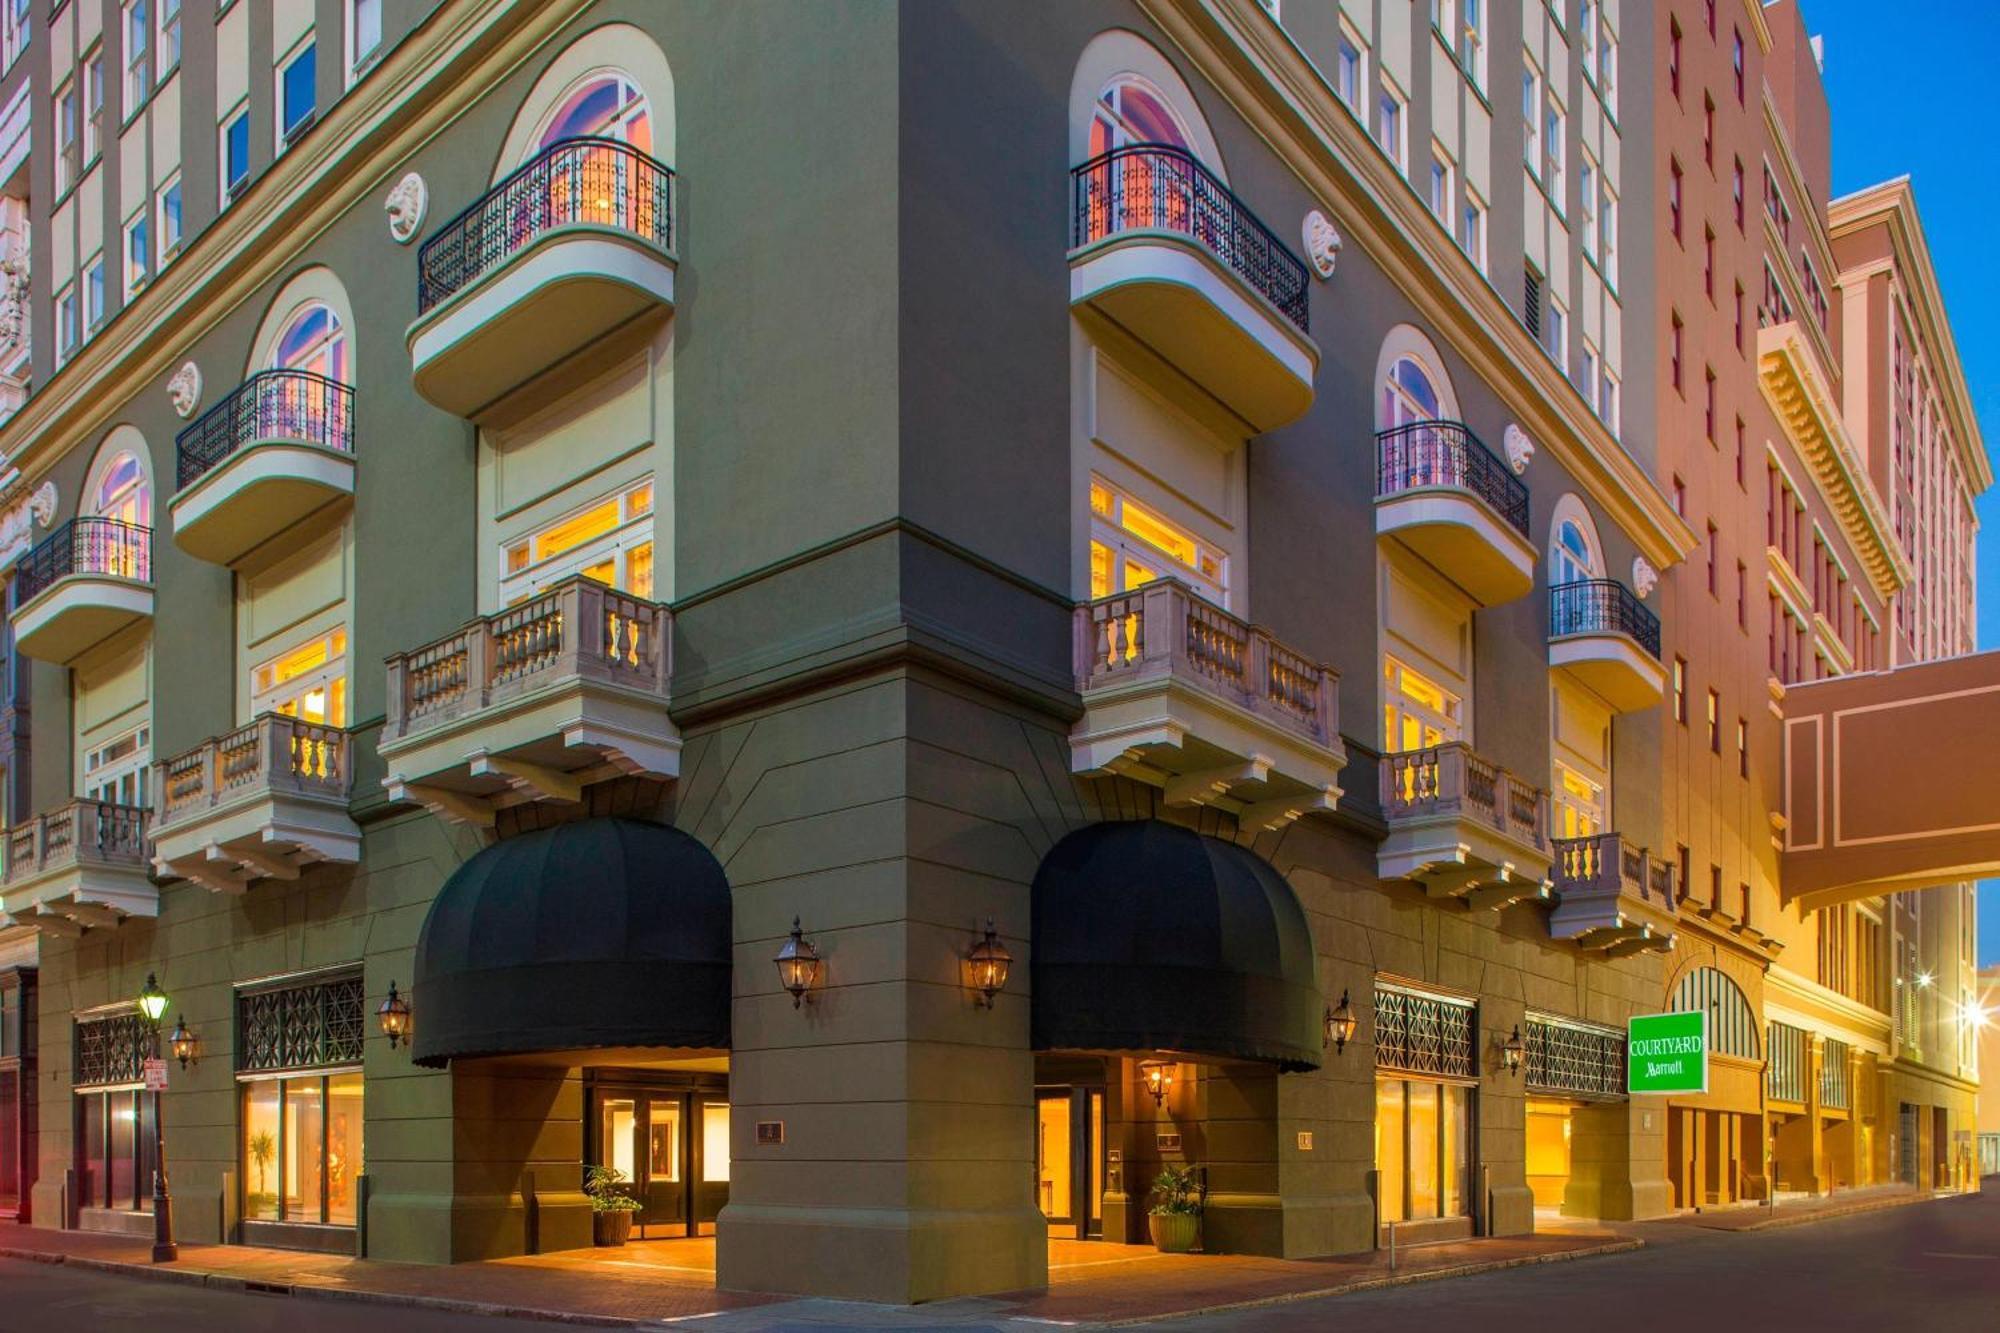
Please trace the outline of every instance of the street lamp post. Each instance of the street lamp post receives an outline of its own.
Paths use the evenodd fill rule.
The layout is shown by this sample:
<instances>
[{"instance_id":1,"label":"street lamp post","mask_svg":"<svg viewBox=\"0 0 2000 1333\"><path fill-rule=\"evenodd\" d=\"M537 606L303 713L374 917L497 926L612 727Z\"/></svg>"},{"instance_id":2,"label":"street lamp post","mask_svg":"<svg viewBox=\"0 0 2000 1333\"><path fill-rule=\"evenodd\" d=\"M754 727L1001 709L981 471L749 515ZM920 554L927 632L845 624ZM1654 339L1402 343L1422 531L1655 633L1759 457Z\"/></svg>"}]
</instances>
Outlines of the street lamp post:
<instances>
[{"instance_id":1,"label":"street lamp post","mask_svg":"<svg viewBox=\"0 0 2000 1333\"><path fill-rule=\"evenodd\" d=\"M155 1136L155 1164L153 1182L154 1242L151 1259L153 1263L172 1262L178 1259L178 1248L173 1236L170 1195L167 1176L162 1091L156 1087L151 1091ZM138 1006L150 1030L152 1059L163 1060L161 1041L161 1022L168 1004L168 996L159 988L155 974L149 973L146 984L138 998Z\"/></svg>"}]
</instances>

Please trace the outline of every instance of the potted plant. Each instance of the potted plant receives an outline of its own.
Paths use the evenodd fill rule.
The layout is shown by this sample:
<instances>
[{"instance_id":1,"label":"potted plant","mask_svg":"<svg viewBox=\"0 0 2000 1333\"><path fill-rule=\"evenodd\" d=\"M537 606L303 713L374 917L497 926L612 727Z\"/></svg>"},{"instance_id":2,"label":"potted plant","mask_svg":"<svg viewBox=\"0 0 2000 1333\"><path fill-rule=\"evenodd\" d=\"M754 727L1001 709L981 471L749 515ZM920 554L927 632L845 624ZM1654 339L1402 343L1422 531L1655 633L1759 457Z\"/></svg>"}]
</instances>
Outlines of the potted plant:
<instances>
[{"instance_id":1,"label":"potted plant","mask_svg":"<svg viewBox=\"0 0 2000 1333\"><path fill-rule=\"evenodd\" d=\"M275 1153L275 1138L269 1130L257 1130L248 1140L247 1149L256 1168L258 1179L257 1190L250 1195L248 1201L248 1212L253 1217L262 1217L268 1211L271 1216L275 1216L275 1201L267 1189L267 1169Z\"/></svg>"},{"instance_id":2,"label":"potted plant","mask_svg":"<svg viewBox=\"0 0 2000 1333\"><path fill-rule=\"evenodd\" d=\"M1188 1253L1199 1244L1202 1206L1202 1187L1194 1166L1165 1165L1152 1183L1153 1202L1149 1212L1149 1231L1156 1248L1163 1253Z\"/></svg>"},{"instance_id":3,"label":"potted plant","mask_svg":"<svg viewBox=\"0 0 2000 1333\"><path fill-rule=\"evenodd\" d=\"M597 1246L623 1246L629 1239L634 1215L642 1206L641 1202L624 1192L625 1172L615 1167L594 1165L586 1168L584 1192L590 1198L593 1212L593 1240Z\"/></svg>"}]
</instances>

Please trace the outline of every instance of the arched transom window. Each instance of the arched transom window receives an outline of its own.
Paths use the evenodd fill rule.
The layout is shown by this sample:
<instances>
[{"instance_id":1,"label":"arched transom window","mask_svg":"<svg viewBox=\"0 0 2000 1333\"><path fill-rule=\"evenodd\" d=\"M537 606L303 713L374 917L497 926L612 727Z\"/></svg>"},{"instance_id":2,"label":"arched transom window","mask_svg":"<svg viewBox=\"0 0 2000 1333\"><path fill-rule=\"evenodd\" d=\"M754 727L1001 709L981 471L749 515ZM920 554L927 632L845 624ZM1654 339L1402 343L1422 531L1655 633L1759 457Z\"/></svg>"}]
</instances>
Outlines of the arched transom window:
<instances>
[{"instance_id":1,"label":"arched transom window","mask_svg":"<svg viewBox=\"0 0 2000 1333\"><path fill-rule=\"evenodd\" d=\"M275 369L306 371L342 383L349 383L348 339L337 314L322 302L313 302L304 306L292 316L273 349L271 363Z\"/></svg>"},{"instance_id":2,"label":"arched transom window","mask_svg":"<svg viewBox=\"0 0 2000 1333\"><path fill-rule=\"evenodd\" d=\"M1391 364L1382 391L1382 429L1391 429L1417 422L1438 420L1442 414L1440 398L1429 370L1416 357L1400 356Z\"/></svg>"},{"instance_id":3,"label":"arched transom window","mask_svg":"<svg viewBox=\"0 0 2000 1333\"><path fill-rule=\"evenodd\" d=\"M1113 80L1101 93L1094 111L1090 141L1090 156L1094 157L1113 148L1136 143L1158 143L1188 149L1191 141L1183 123L1157 88L1137 75L1125 74Z\"/></svg>"},{"instance_id":4,"label":"arched transom window","mask_svg":"<svg viewBox=\"0 0 2000 1333\"><path fill-rule=\"evenodd\" d=\"M1601 565L1593 541L1580 522L1565 517L1557 526L1552 547L1552 561L1551 582L1556 585L1600 577Z\"/></svg>"},{"instance_id":5,"label":"arched transom window","mask_svg":"<svg viewBox=\"0 0 2000 1333\"><path fill-rule=\"evenodd\" d=\"M598 137L619 140L651 156L653 145L651 116L645 95L630 78L618 72L603 72L587 77L562 100L536 144L538 152L565 138Z\"/></svg>"},{"instance_id":6,"label":"arched transom window","mask_svg":"<svg viewBox=\"0 0 2000 1333\"><path fill-rule=\"evenodd\" d=\"M1707 1012L1710 1048L1718 1053L1753 1060L1760 1058L1760 1041L1754 1013L1744 993L1732 979L1715 967L1698 967L1685 974L1675 989L1672 1004L1674 1012Z\"/></svg>"},{"instance_id":7,"label":"arched transom window","mask_svg":"<svg viewBox=\"0 0 2000 1333\"><path fill-rule=\"evenodd\" d=\"M118 453L104 469L91 500L92 515L139 526L150 526L150 486L144 466L133 452L126 450Z\"/></svg>"}]
</instances>

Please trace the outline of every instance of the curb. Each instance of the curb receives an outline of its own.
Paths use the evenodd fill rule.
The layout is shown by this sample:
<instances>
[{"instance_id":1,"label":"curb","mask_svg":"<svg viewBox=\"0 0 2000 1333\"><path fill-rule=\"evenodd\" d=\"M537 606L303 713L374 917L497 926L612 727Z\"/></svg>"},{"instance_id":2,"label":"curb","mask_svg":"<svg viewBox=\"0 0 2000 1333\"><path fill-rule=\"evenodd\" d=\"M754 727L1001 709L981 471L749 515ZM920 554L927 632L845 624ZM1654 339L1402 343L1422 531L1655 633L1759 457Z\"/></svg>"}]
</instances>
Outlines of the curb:
<instances>
[{"instance_id":1,"label":"curb","mask_svg":"<svg viewBox=\"0 0 2000 1333\"><path fill-rule=\"evenodd\" d=\"M1742 1227L1714 1227L1705 1229L1720 1231L1755 1232L1808 1225L1818 1222L1940 1201L1956 1195L1921 1194L1861 1201L1847 1205L1836 1205L1794 1213L1789 1216L1781 1213Z\"/></svg>"},{"instance_id":2,"label":"curb","mask_svg":"<svg viewBox=\"0 0 2000 1333\"><path fill-rule=\"evenodd\" d=\"M1636 1251L1645 1247L1645 1242L1634 1237L1589 1247L1499 1260L1478 1261L1414 1272L1359 1278L1333 1286L1278 1295L1104 1321L1078 1320L1081 1326L1097 1328L1127 1327L1171 1319L1181 1319L1291 1304L1311 1300L1507 1270L1541 1264L1549 1264Z\"/></svg>"},{"instance_id":3,"label":"curb","mask_svg":"<svg viewBox=\"0 0 2000 1333\"><path fill-rule=\"evenodd\" d=\"M207 1287L219 1290L418 1308L478 1316L533 1320L581 1326L631 1328L656 1321L635 1318L505 1305L440 1297L265 1281L191 1269L179 1269L11 1247L0 1247L0 1257L51 1265L64 1265L121 1276Z\"/></svg>"}]
</instances>

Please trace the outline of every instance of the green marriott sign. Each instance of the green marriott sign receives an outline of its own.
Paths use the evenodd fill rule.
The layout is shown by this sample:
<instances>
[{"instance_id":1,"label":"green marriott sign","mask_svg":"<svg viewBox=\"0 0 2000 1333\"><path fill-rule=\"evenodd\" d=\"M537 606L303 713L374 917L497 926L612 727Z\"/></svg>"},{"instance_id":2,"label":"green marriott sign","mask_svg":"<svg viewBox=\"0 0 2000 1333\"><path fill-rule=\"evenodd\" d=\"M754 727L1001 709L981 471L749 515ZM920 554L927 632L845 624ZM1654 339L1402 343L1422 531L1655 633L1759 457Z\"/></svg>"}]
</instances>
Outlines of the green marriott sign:
<instances>
[{"instance_id":1,"label":"green marriott sign","mask_svg":"<svg viewBox=\"0 0 2000 1333\"><path fill-rule=\"evenodd\" d=\"M1708 1014L1703 1011L1634 1016L1629 1020L1627 1059L1629 1093L1637 1094L1705 1093L1708 1089L1708 1061L1709 1047Z\"/></svg>"}]
</instances>

